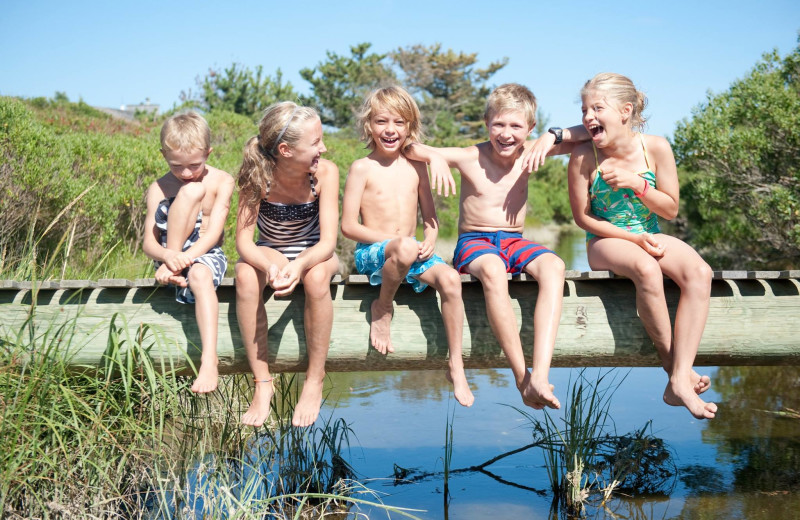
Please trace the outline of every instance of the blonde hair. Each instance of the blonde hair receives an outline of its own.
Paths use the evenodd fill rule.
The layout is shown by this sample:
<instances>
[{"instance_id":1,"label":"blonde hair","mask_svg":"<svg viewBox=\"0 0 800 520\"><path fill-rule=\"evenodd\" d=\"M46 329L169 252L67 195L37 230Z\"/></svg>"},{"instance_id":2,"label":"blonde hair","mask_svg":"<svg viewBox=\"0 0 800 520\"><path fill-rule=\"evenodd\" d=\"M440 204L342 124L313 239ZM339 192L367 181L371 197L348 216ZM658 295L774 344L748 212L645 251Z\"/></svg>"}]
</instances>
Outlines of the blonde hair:
<instances>
[{"instance_id":1,"label":"blonde hair","mask_svg":"<svg viewBox=\"0 0 800 520\"><path fill-rule=\"evenodd\" d=\"M200 115L193 111L182 113L174 115L167 119L162 126L160 134L161 149L163 152L172 151L188 151L196 149L207 151L211 148L210 128L206 120Z\"/></svg>"},{"instance_id":2,"label":"blonde hair","mask_svg":"<svg viewBox=\"0 0 800 520\"><path fill-rule=\"evenodd\" d=\"M519 110L523 112L528 126L532 129L536 123L536 115L537 103L534 94L526 87L522 85L513 83L508 83L499 86L492 91L487 100L486 109L484 115L484 120L487 124L491 117L497 114L510 111Z\"/></svg>"},{"instance_id":3,"label":"blonde hair","mask_svg":"<svg viewBox=\"0 0 800 520\"><path fill-rule=\"evenodd\" d=\"M401 144L401 149L415 142L421 142L424 138L421 123L420 111L413 97L404 89L397 85L373 90L365 99L358 115L358 122L361 132L361 138L369 149L374 149L375 141L370 129L370 120L375 113L382 109L387 110L400 116L406 121L408 132L405 142Z\"/></svg>"},{"instance_id":4,"label":"blonde hair","mask_svg":"<svg viewBox=\"0 0 800 520\"><path fill-rule=\"evenodd\" d=\"M631 126L639 131L643 131L647 119L643 116L643 112L647 105L647 99L644 93L638 91L632 81L624 75L613 73L600 73L585 83L580 93L582 99L590 92L596 92L602 95L609 103L613 103L617 108L621 108L624 104L628 103L632 104Z\"/></svg>"},{"instance_id":5,"label":"blonde hair","mask_svg":"<svg viewBox=\"0 0 800 520\"><path fill-rule=\"evenodd\" d=\"M286 101L273 104L266 108L259 124L259 131L257 135L249 139L245 145L243 153L243 161L239 170L237 182L240 189L240 199L248 206L254 206L259 202L266 190L268 184L273 181L278 155L277 148L280 143L284 143L293 148L302 136L301 126L307 121L320 119L317 112L309 107L300 106L293 102Z\"/></svg>"}]
</instances>

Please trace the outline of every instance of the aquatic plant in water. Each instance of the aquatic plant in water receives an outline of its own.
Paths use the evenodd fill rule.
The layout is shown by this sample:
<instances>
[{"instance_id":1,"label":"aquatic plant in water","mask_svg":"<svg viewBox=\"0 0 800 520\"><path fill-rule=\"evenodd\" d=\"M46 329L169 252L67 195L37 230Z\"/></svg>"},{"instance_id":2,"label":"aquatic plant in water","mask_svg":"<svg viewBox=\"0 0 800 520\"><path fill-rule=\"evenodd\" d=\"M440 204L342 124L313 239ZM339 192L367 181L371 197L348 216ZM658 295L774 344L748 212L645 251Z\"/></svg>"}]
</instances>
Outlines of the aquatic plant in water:
<instances>
[{"instance_id":1,"label":"aquatic plant in water","mask_svg":"<svg viewBox=\"0 0 800 520\"><path fill-rule=\"evenodd\" d=\"M611 398L623 380L618 380L613 370L598 374L594 381L587 381L584 370L580 370L574 382L570 383L562 417L553 417L553 412L545 411L543 422L527 411L516 408L533 426L534 436L541 438L537 444L542 450L556 509L561 506L568 515L580 514L593 496L599 496L601 505L609 500L614 492L644 493L669 492L675 485L676 469L670 452L661 440L649 433L651 422L634 432L620 436L607 431Z\"/></svg>"}]
</instances>

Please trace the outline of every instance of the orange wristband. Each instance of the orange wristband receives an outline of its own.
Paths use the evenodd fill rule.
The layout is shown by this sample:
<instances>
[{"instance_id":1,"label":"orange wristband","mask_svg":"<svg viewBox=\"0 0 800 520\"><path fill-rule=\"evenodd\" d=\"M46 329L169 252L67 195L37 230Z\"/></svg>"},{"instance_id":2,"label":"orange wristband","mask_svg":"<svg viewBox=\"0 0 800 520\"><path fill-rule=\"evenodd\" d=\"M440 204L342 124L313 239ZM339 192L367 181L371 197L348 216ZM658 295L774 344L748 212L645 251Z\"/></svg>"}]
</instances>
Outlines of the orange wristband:
<instances>
[{"instance_id":1,"label":"orange wristband","mask_svg":"<svg viewBox=\"0 0 800 520\"><path fill-rule=\"evenodd\" d=\"M637 193L634 189L634 195L640 198L644 196L648 191L650 186L648 181L647 180L643 178L643 179L645 183L644 188L641 193Z\"/></svg>"}]
</instances>

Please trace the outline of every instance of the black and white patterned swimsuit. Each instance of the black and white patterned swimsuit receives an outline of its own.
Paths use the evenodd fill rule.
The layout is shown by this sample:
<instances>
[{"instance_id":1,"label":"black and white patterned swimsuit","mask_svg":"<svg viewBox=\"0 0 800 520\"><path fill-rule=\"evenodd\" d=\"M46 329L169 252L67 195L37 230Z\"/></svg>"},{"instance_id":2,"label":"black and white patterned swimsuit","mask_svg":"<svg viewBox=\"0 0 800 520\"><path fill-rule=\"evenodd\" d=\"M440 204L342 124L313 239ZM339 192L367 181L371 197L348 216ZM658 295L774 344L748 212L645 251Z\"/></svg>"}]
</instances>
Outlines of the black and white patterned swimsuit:
<instances>
[{"instance_id":1,"label":"black and white patterned swimsuit","mask_svg":"<svg viewBox=\"0 0 800 520\"><path fill-rule=\"evenodd\" d=\"M320 239L319 200L315 187L313 175L308 173L311 192L314 197L312 202L297 204L289 204L275 203L267 201L269 194L270 186L268 182L266 195L260 202L257 224L259 239L255 245L269 247L277 250L284 254L290 261L294 260L302 251L318 243Z\"/></svg>"}]
</instances>

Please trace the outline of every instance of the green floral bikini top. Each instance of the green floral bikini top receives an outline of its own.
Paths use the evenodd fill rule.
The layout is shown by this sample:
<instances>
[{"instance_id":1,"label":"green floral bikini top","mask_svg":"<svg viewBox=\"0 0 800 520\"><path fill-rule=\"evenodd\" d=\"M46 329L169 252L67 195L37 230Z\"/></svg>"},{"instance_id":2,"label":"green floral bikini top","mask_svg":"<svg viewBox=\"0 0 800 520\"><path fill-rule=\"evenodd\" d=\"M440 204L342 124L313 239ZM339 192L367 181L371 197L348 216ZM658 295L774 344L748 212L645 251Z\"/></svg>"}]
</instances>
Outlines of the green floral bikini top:
<instances>
[{"instance_id":1,"label":"green floral bikini top","mask_svg":"<svg viewBox=\"0 0 800 520\"><path fill-rule=\"evenodd\" d=\"M603 180L597 156L597 151L593 144L596 165L597 169L589 191L591 199L591 210L594 215L630 232L638 234L645 233L660 233L657 216L635 195L633 190L628 188L612 188ZM641 140L646 164L648 169L637 174L648 182L651 188L656 188L655 174L651 169L643 136L639 133ZM598 236L588 232L586 239L588 241Z\"/></svg>"}]
</instances>

